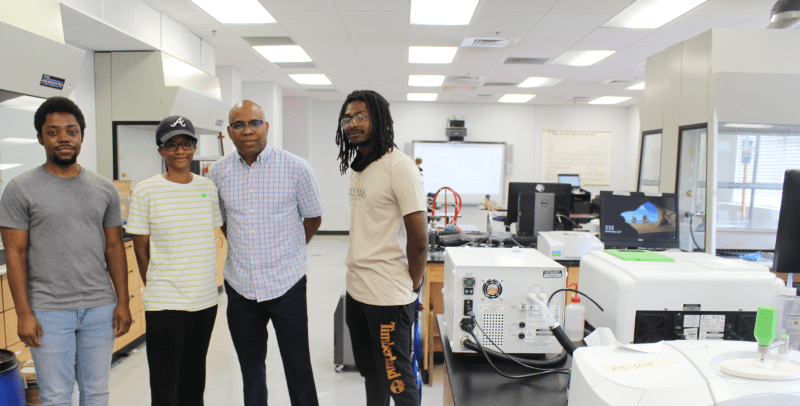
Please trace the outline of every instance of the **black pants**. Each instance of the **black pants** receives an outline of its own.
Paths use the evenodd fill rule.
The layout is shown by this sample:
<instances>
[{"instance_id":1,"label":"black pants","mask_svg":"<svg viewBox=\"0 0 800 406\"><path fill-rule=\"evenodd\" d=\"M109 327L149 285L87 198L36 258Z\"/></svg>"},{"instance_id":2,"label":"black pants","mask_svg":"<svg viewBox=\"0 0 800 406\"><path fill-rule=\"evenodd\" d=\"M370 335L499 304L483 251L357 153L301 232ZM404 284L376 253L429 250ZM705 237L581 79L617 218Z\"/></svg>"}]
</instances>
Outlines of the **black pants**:
<instances>
[{"instance_id":1,"label":"black pants","mask_svg":"<svg viewBox=\"0 0 800 406\"><path fill-rule=\"evenodd\" d=\"M362 303L346 295L346 320L351 338L355 363L360 373L365 379L367 406L388 406L392 397L396 406L416 406L420 405L419 389L416 383L416 376L413 370L411 356L413 344L412 333L416 310L416 303L398 306L375 306Z\"/></svg>"},{"instance_id":2,"label":"black pants","mask_svg":"<svg viewBox=\"0 0 800 406\"><path fill-rule=\"evenodd\" d=\"M272 319L282 360L292 406L318 406L318 401L311 364L308 336L308 325L306 287L307 282L305 276L282 296L271 300L260 302L243 297L225 281L225 287L228 297L227 317L232 340L237 353L243 378L244 406L267 406L266 368L267 342L268 338L267 325Z\"/></svg>"},{"instance_id":3,"label":"black pants","mask_svg":"<svg viewBox=\"0 0 800 406\"><path fill-rule=\"evenodd\" d=\"M147 354L150 376L152 406L202 406L206 376L206 358L217 312L217 305L198 311L179 311L175 310L145 311L145 317L147 328L146 340Z\"/></svg>"}]
</instances>

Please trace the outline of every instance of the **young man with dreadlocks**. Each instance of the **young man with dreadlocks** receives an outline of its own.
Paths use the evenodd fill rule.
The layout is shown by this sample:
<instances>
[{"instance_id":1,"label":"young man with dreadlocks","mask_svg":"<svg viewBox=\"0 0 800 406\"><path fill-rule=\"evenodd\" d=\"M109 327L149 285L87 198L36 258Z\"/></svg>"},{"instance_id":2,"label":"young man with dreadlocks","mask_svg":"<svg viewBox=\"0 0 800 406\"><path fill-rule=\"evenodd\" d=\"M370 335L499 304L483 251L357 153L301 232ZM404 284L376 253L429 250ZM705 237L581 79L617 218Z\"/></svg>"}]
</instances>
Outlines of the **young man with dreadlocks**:
<instances>
[{"instance_id":1,"label":"young man with dreadlocks","mask_svg":"<svg viewBox=\"0 0 800 406\"><path fill-rule=\"evenodd\" d=\"M416 314L416 300L425 272L427 256L427 231L426 198L420 173L414 162L394 145L393 123L387 101L375 91L355 91L348 96L340 112L336 141L339 148L340 171L343 175L351 168L349 196L351 209L350 228L350 247L346 261L347 272L346 320L350 332L356 366L365 380L368 406L388 406L391 396L397 406L417 406L420 402L415 373L412 367L412 329Z\"/></svg>"}]
</instances>

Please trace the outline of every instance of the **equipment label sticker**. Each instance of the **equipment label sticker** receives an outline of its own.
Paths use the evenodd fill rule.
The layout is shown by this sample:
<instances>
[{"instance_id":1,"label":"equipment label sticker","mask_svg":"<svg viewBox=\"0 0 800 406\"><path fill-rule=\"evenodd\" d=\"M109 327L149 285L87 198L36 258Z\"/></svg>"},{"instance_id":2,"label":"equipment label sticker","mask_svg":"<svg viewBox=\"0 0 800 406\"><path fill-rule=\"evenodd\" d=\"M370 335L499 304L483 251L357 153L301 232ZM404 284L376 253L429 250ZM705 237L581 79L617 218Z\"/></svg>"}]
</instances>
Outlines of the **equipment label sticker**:
<instances>
[{"instance_id":1,"label":"equipment label sticker","mask_svg":"<svg viewBox=\"0 0 800 406\"><path fill-rule=\"evenodd\" d=\"M551 346L551 342L549 341L529 340L526 340L525 345L526 348L550 348Z\"/></svg>"},{"instance_id":2,"label":"equipment label sticker","mask_svg":"<svg viewBox=\"0 0 800 406\"><path fill-rule=\"evenodd\" d=\"M563 276L563 271L561 270L547 270L543 271L543 277L546 278L562 278Z\"/></svg>"},{"instance_id":3,"label":"equipment label sticker","mask_svg":"<svg viewBox=\"0 0 800 406\"><path fill-rule=\"evenodd\" d=\"M685 328L684 331L684 336L686 340L698 340L698 329L696 328Z\"/></svg>"},{"instance_id":4,"label":"equipment label sticker","mask_svg":"<svg viewBox=\"0 0 800 406\"><path fill-rule=\"evenodd\" d=\"M724 332L725 320L725 315L701 315L700 329L701 331L710 332Z\"/></svg>"},{"instance_id":5,"label":"equipment label sticker","mask_svg":"<svg viewBox=\"0 0 800 406\"><path fill-rule=\"evenodd\" d=\"M602 368L611 373L618 372L632 371L647 368L657 367L661 366L678 364L678 362L670 359L659 359L661 360L656 360L624 364L616 365L611 365L603 366Z\"/></svg>"},{"instance_id":6,"label":"equipment label sticker","mask_svg":"<svg viewBox=\"0 0 800 406\"><path fill-rule=\"evenodd\" d=\"M700 315L685 315L684 318L683 327L686 328L690 328L694 327L696 328L700 327Z\"/></svg>"}]
</instances>

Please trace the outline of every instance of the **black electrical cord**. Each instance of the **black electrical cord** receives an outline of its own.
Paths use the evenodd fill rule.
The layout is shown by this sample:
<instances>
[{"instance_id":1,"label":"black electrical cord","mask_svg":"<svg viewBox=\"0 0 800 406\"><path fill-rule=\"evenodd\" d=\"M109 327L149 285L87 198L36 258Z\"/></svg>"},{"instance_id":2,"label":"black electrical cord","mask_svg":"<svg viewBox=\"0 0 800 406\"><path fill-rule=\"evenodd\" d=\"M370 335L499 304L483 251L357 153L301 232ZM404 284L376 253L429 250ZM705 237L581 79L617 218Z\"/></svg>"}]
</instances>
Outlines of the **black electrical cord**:
<instances>
[{"instance_id":1,"label":"black electrical cord","mask_svg":"<svg viewBox=\"0 0 800 406\"><path fill-rule=\"evenodd\" d=\"M694 231L693 223L693 219L696 215L695 213L691 213L689 216L690 222L689 227L690 225L690 233L689 233L694 244L697 248L698 250L703 251L705 250L701 248L697 242L695 238Z\"/></svg>"},{"instance_id":2,"label":"black electrical cord","mask_svg":"<svg viewBox=\"0 0 800 406\"><path fill-rule=\"evenodd\" d=\"M552 373L569 373L558 370L553 370L538 372L533 373L524 375L510 375L505 373L501 371L497 367L491 360L483 346L479 346L480 351L484 356L487 361L494 370L500 375L507 378L512 379L523 379L542 375ZM471 331L470 334L476 342L478 341L476 336Z\"/></svg>"},{"instance_id":3,"label":"black electrical cord","mask_svg":"<svg viewBox=\"0 0 800 406\"><path fill-rule=\"evenodd\" d=\"M558 293L564 291L568 291L575 292L583 296L589 300L593 303L602 311L604 311L604 309L594 300L585 294L579 291L574 289L565 288L563 289L559 289L553 292L550 296L547 303L548 308L553 297Z\"/></svg>"},{"instance_id":4,"label":"black electrical cord","mask_svg":"<svg viewBox=\"0 0 800 406\"><path fill-rule=\"evenodd\" d=\"M573 224L574 228L580 228L580 225L579 225L570 218L569 217L562 214L557 214L556 216L559 218L564 218L568 220L569 222ZM559 221L560 223L560 220Z\"/></svg>"},{"instance_id":5,"label":"black electrical cord","mask_svg":"<svg viewBox=\"0 0 800 406\"><path fill-rule=\"evenodd\" d=\"M475 326L477 326L481 332L498 351L482 348L482 350L487 351L492 354L499 357L505 358L527 368L543 370L543 368L548 368L560 365L566 360L566 352L561 352L557 357L547 360L534 360L512 356L504 352L486 333L477 321L474 315L474 312L470 312L470 317ZM474 343L468 340L464 342L464 346L467 348L477 352L477 348L470 348L470 346L477 347L483 347L476 339ZM472 334L472 330L467 332ZM568 371L568 369L564 369L563 371Z\"/></svg>"}]
</instances>

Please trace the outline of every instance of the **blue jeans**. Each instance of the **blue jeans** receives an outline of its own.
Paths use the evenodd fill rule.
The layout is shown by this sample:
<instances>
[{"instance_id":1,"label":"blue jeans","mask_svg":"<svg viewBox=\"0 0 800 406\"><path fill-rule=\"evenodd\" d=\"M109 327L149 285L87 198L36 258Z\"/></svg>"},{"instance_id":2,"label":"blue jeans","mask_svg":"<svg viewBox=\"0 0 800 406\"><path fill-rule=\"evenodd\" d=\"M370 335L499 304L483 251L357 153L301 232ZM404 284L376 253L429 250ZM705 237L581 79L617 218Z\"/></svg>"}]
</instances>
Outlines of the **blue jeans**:
<instances>
[{"instance_id":1,"label":"blue jeans","mask_svg":"<svg viewBox=\"0 0 800 406\"><path fill-rule=\"evenodd\" d=\"M33 313L42 327L41 348L30 347L34 363L43 406L70 406L75 379L79 385L81 406L109 406L109 375L115 337L112 323L115 304L106 306L74 311L34 311Z\"/></svg>"}]
</instances>

